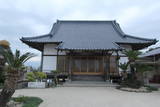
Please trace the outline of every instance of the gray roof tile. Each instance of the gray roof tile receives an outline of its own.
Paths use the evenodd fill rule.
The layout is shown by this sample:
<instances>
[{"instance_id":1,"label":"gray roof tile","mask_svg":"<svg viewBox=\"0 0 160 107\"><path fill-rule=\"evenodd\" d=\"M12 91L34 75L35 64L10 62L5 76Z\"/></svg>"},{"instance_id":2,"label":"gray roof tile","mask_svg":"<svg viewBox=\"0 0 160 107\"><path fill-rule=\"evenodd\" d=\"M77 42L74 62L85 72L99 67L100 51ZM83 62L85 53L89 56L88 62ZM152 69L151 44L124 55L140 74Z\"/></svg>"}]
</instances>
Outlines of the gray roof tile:
<instances>
[{"instance_id":1,"label":"gray roof tile","mask_svg":"<svg viewBox=\"0 0 160 107\"><path fill-rule=\"evenodd\" d=\"M140 57L144 57L153 56L160 54L160 47L155 49L154 49L145 53L141 55L140 56Z\"/></svg>"},{"instance_id":2,"label":"gray roof tile","mask_svg":"<svg viewBox=\"0 0 160 107\"><path fill-rule=\"evenodd\" d=\"M30 42L47 43L51 43L60 42L64 43L60 45L56 48L63 49L73 49L92 50L96 49L99 50L105 50L116 49L114 50L122 49L116 44L121 43L136 43L134 44L143 43L154 43L157 41L154 39L149 39L136 37L125 34L121 29L119 25L119 24L114 21L57 21L53 26L53 27L50 33L46 35L36 37L24 38L20 39L24 42Z\"/></svg>"}]
</instances>

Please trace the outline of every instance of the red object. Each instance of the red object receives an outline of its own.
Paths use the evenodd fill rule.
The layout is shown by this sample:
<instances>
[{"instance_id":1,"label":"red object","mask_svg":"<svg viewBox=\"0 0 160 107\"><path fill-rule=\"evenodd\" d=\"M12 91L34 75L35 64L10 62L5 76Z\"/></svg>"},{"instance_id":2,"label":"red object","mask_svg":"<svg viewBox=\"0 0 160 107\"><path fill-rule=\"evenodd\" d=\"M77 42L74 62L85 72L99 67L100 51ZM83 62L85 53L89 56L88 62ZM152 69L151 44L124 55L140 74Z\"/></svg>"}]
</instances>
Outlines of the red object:
<instances>
[{"instance_id":1,"label":"red object","mask_svg":"<svg viewBox=\"0 0 160 107\"><path fill-rule=\"evenodd\" d=\"M160 75L154 75L152 79L148 81L151 83L160 83Z\"/></svg>"}]
</instances>

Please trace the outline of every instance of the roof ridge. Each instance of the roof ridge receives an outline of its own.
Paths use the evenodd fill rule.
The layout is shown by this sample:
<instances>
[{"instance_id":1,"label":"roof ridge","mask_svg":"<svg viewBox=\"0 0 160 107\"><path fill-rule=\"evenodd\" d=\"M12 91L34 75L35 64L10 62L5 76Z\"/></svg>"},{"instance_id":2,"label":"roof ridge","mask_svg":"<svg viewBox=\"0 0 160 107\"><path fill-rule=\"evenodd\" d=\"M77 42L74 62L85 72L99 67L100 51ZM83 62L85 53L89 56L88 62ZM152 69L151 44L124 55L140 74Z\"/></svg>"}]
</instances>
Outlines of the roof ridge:
<instances>
[{"instance_id":1,"label":"roof ridge","mask_svg":"<svg viewBox=\"0 0 160 107\"><path fill-rule=\"evenodd\" d=\"M55 35L60 24L58 21L54 23L52 28L50 32L52 38L54 35Z\"/></svg>"},{"instance_id":2,"label":"roof ridge","mask_svg":"<svg viewBox=\"0 0 160 107\"><path fill-rule=\"evenodd\" d=\"M158 42L158 40L154 39L145 38L141 37L133 36L126 34L124 35L127 37L138 39L149 41L153 41Z\"/></svg>"},{"instance_id":3,"label":"roof ridge","mask_svg":"<svg viewBox=\"0 0 160 107\"><path fill-rule=\"evenodd\" d=\"M154 50L160 49L160 47L154 47L156 48L151 48L147 51L145 52L148 53L152 51L156 51ZM153 50L150 50L151 49Z\"/></svg>"},{"instance_id":4,"label":"roof ridge","mask_svg":"<svg viewBox=\"0 0 160 107\"><path fill-rule=\"evenodd\" d=\"M125 34L121 29L119 25L116 24L119 24L115 21L112 22L113 27L117 33L118 33L123 37L125 37Z\"/></svg>"},{"instance_id":5,"label":"roof ridge","mask_svg":"<svg viewBox=\"0 0 160 107\"><path fill-rule=\"evenodd\" d=\"M116 20L114 20L57 20L57 22L112 22Z\"/></svg>"},{"instance_id":6,"label":"roof ridge","mask_svg":"<svg viewBox=\"0 0 160 107\"><path fill-rule=\"evenodd\" d=\"M24 40L30 39L34 39L46 37L51 35L50 32L49 34L39 35L41 36L29 37L22 37L21 40L23 40L26 39Z\"/></svg>"}]
</instances>

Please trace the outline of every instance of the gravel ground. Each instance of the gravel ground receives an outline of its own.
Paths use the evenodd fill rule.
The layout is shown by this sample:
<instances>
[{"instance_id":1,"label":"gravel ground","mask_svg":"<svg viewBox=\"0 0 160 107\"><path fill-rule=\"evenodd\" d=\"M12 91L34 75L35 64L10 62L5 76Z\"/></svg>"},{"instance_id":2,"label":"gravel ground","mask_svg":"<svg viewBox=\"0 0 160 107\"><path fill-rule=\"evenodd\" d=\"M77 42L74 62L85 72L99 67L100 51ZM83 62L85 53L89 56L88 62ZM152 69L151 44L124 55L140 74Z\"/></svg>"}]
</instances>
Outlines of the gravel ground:
<instances>
[{"instance_id":1,"label":"gravel ground","mask_svg":"<svg viewBox=\"0 0 160 107\"><path fill-rule=\"evenodd\" d=\"M160 91L149 93L141 93L129 92L121 91L111 87L56 87L58 88L39 89L23 89L17 90L14 96L24 95L27 96L36 96L41 98L45 101L39 106L42 107L158 107L159 104L160 106Z\"/></svg>"}]
</instances>

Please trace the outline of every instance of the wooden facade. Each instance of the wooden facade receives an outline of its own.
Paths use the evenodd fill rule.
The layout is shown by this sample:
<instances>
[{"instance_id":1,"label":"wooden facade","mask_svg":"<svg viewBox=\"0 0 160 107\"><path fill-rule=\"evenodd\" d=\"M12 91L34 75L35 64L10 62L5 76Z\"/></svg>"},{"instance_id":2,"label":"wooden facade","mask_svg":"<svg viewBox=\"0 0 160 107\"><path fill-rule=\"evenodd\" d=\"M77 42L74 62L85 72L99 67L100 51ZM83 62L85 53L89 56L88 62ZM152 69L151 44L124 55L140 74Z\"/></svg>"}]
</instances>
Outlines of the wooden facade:
<instances>
[{"instance_id":1,"label":"wooden facade","mask_svg":"<svg viewBox=\"0 0 160 107\"><path fill-rule=\"evenodd\" d=\"M63 55L65 56L58 56L57 59L57 70L60 72L66 72L68 73L71 80L93 80L98 81L98 80L102 81L109 80L111 75L118 75L118 68L116 58L115 56L105 55L65 55L67 56Z\"/></svg>"}]
</instances>

